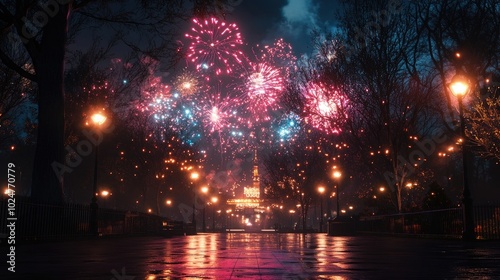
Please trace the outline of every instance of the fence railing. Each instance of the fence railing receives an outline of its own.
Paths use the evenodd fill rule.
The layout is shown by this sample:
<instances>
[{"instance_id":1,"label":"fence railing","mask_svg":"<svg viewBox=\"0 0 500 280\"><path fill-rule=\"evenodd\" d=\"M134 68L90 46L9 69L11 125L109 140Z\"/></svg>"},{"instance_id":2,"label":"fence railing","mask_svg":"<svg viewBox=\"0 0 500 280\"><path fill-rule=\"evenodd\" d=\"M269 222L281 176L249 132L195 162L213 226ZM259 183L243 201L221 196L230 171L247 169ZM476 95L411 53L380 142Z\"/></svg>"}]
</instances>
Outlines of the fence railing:
<instances>
[{"instance_id":1,"label":"fence railing","mask_svg":"<svg viewBox=\"0 0 500 280\"><path fill-rule=\"evenodd\" d=\"M83 238L92 236L89 229L90 213L90 205L68 204L60 205L56 206L52 205L43 205L32 203L28 200L24 200L16 198L15 205L15 229L14 231L16 242L46 240L58 240ZM98 208L98 227L99 235L103 236L122 235L183 235L190 228L181 221L173 221L157 215L132 211L126 211ZM7 225L13 221L8 219L9 215L8 199L0 199L0 240L7 238L12 234Z\"/></svg>"},{"instance_id":2,"label":"fence railing","mask_svg":"<svg viewBox=\"0 0 500 280\"><path fill-rule=\"evenodd\" d=\"M435 210L410 213L406 213L387 215L365 217L361 217L356 227L358 232L371 232L401 234L432 235L437 235L458 238L462 236L464 219L463 208L452 208L450 209ZM500 239L500 205L476 205L474 208L474 216L475 230L476 234L479 239Z\"/></svg>"}]
</instances>

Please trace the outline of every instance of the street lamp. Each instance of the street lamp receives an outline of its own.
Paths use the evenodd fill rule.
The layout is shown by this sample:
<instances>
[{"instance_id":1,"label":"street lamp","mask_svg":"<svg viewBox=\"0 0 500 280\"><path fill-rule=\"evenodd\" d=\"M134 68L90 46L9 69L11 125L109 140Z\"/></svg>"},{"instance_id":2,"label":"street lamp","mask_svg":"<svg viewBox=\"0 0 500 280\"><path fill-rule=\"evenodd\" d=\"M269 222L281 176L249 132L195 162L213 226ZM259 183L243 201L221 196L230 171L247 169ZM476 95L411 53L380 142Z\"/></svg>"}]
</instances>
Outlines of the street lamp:
<instances>
[{"instance_id":1,"label":"street lamp","mask_svg":"<svg viewBox=\"0 0 500 280\"><path fill-rule=\"evenodd\" d=\"M172 200L170 199L166 199L165 204L166 202L167 207L171 207L172 205ZM167 218L169 217L168 213L169 215L170 210L167 209L167 216L166 214Z\"/></svg>"},{"instance_id":2,"label":"street lamp","mask_svg":"<svg viewBox=\"0 0 500 280\"><path fill-rule=\"evenodd\" d=\"M100 193L100 195L103 199L106 199L107 197L112 195L112 193L110 191L106 190L102 190ZM107 201L105 200L103 202L103 208L104 207L108 207L108 206L104 204Z\"/></svg>"},{"instance_id":3,"label":"street lamp","mask_svg":"<svg viewBox=\"0 0 500 280\"><path fill-rule=\"evenodd\" d=\"M333 176L337 183L336 188L337 189L336 194L336 199L337 217L335 218L339 218L340 216L340 209L339 198L340 194L339 190L340 184L340 179L342 175L343 174L339 171L337 170L333 172Z\"/></svg>"},{"instance_id":4,"label":"street lamp","mask_svg":"<svg viewBox=\"0 0 500 280\"><path fill-rule=\"evenodd\" d=\"M94 172L94 176L93 189L90 207L91 212L90 214L89 229L91 235L98 236L98 224L97 213L98 209L97 200L97 181L98 159L98 148L99 142L95 142L95 155ZM91 116L91 120L96 130L97 130L106 122L107 118L104 114L100 113L96 113Z\"/></svg>"},{"instance_id":5,"label":"street lamp","mask_svg":"<svg viewBox=\"0 0 500 280\"><path fill-rule=\"evenodd\" d=\"M213 209L212 224L212 231L216 232L215 231L215 203L219 202L217 197L213 197L212 196L211 201L213 205Z\"/></svg>"},{"instance_id":6,"label":"street lamp","mask_svg":"<svg viewBox=\"0 0 500 280\"><path fill-rule=\"evenodd\" d=\"M462 139L463 179L463 194L464 216L465 220L462 239L467 240L473 240L477 238L474 229L472 201L469 185L468 170L467 164L468 162L468 154L466 150L467 146L467 139L465 133L465 123L463 113L463 97L471 91L470 83L467 77L460 74L456 74L448 85L449 89L454 96L457 97L459 107L460 123L460 131Z\"/></svg>"},{"instance_id":7,"label":"street lamp","mask_svg":"<svg viewBox=\"0 0 500 280\"><path fill-rule=\"evenodd\" d=\"M196 230L196 224L195 213L196 195L196 191L193 191L194 195L193 205L192 210L192 224L195 230ZM192 182L198 180L199 178L199 173L195 171L194 171L190 173L190 178Z\"/></svg>"},{"instance_id":8,"label":"street lamp","mask_svg":"<svg viewBox=\"0 0 500 280\"><path fill-rule=\"evenodd\" d=\"M321 186L319 187L318 188L318 192L319 192L321 196L320 207L320 232L323 232L323 195L325 191L325 187Z\"/></svg>"},{"instance_id":9,"label":"street lamp","mask_svg":"<svg viewBox=\"0 0 500 280\"><path fill-rule=\"evenodd\" d=\"M205 232L206 230L206 220L205 215L206 205L204 197L203 199L204 203L202 215L203 215L202 220L203 218L202 225L202 232ZM205 196L208 192L209 188L205 186L201 188L201 191Z\"/></svg>"}]
</instances>

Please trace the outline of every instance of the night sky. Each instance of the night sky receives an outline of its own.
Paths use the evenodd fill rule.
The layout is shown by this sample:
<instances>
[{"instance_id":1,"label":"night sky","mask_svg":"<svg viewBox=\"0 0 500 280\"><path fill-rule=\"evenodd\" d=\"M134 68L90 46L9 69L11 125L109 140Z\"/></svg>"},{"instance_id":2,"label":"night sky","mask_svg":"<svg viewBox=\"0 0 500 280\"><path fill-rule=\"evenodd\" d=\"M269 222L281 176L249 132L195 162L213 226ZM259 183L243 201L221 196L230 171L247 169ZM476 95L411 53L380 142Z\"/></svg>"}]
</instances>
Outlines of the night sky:
<instances>
[{"instance_id":1,"label":"night sky","mask_svg":"<svg viewBox=\"0 0 500 280\"><path fill-rule=\"evenodd\" d=\"M278 38L284 38L287 42L291 43L297 56L312 52L311 43L311 30L319 30L323 32L334 28L338 13L339 5L337 1L319 0L278 0L274 1L258 0L255 1L243 0L233 2L242 4L235 5L233 10L227 17L227 21L234 21L238 23L244 39L251 44L267 44L272 42Z\"/></svg>"},{"instance_id":2,"label":"night sky","mask_svg":"<svg viewBox=\"0 0 500 280\"><path fill-rule=\"evenodd\" d=\"M240 72L236 71L222 78L217 77L199 68L201 59L195 63L185 58L164 73L155 69L147 79L151 79L151 88L136 88L137 92L144 93L140 100L128 106L149 117L149 121L172 120L177 126L173 131L180 139L197 153L209 155L198 163L188 163L203 169L205 179L212 182L219 172L232 172L230 179L226 180L224 188L236 182L241 187L250 183L254 148L261 149L260 152L272 154L274 146L258 147L260 141L268 141L267 137L271 138L278 135L277 124L273 118L278 119L294 120L297 127L300 119L284 111L278 98L263 106L257 102L247 104L248 100L242 101L241 96L247 96L249 76L243 76L256 69L247 68ZM228 12L223 21L229 24L236 24L241 35L241 49L248 60L255 60L240 68L247 67L253 63L252 67L262 62L258 52L260 47L273 44L281 38L292 46L293 54L297 59L313 56L312 32L317 31L321 34L337 31L338 21L340 17L341 1L321 0L235 0L226 8ZM156 150L142 147L137 142L125 144L123 134L129 136L127 131L121 131L106 138L100 155L101 173L99 178L100 184L115 191L115 196L127 196L128 206L137 200L143 185L151 184L134 178L128 181L122 179L128 176L136 177L135 173L150 176L162 176L151 171L148 160L144 160L141 156L129 151L127 145L132 145L132 149L142 149L148 154L157 153L159 157L169 158L161 149ZM70 202L84 203L88 201L89 192L93 177L89 175L93 168L92 157L87 157L81 166L68 176L65 186L65 192ZM207 124L207 104L214 101L209 99L219 93L223 102L215 101L238 113L233 113L217 128L202 128L209 131L198 134L192 132ZM203 77L194 102L187 99L180 102L174 94L177 89L175 84L185 69ZM94 33L102 35L113 34L107 29L98 30L94 27L82 31L71 45L68 53L84 51L93 43ZM194 25L192 19L180 23L176 31L179 37L167 43L182 45L183 52L189 53L188 46L194 43L186 35ZM15 155L21 159L25 178L22 185L25 189L20 195L28 195L31 161L30 154L34 152L32 146ZM186 203L190 202L194 185L183 181L174 181L180 178L175 177L172 181L168 181L167 187L176 188L174 196L180 196ZM115 159L137 161L132 170L114 170ZM157 130L142 138L146 142L154 138L153 134L160 134L170 128L171 124L159 125ZM268 113L267 108L262 112L254 111L256 107L268 107L270 111L279 108L271 114L271 120L261 121L259 117ZM118 45L113 51L110 60L121 58L125 52L123 45ZM338 139L335 134L341 131L335 129L325 133L324 139L333 143ZM259 131L264 126L263 139L254 140L248 135ZM346 188L345 192L355 201L357 195L354 182L353 189ZM275 77L280 83L287 79L289 72L284 71L281 77ZM30 114L21 114L17 120L19 126L23 125L23 120ZM156 185L152 184L147 196L154 197ZM242 133L246 139L239 141L232 133ZM265 169L261 163L260 172L264 178L266 174ZM351 178L360 179L364 174L352 174ZM243 106L250 107L250 112L241 113ZM272 89L263 89L265 93L271 95ZM277 68L286 68L281 65L269 63ZM330 88L317 90L331 93ZM242 114L236 126L231 123L236 120ZM228 135L221 135L222 126ZM141 34L131 33L129 39ZM104 174L105 167L112 171ZM331 185L331 178L324 181ZM212 82L220 78L219 84ZM27 134L22 131L21 139ZM231 68L233 66L229 64L223 67ZM241 91L237 94L231 93L231 91ZM156 203L150 198L149 204ZM279 91L283 92L283 88L279 85ZM95 94L88 90L89 96ZM123 152L124 156L115 156ZM138 128L142 125L133 124ZM157 77L162 77L158 83ZM67 96L72 93L67 90ZM314 123L312 127L319 128ZM122 83L128 82L124 78ZM34 103L27 103L29 107ZM124 208L122 204L117 208ZM161 110L167 111L164 115ZM164 65L159 66L160 71ZM333 160L333 155L328 160ZM356 172L361 173L361 168ZM279 125L284 122L280 120Z\"/></svg>"}]
</instances>

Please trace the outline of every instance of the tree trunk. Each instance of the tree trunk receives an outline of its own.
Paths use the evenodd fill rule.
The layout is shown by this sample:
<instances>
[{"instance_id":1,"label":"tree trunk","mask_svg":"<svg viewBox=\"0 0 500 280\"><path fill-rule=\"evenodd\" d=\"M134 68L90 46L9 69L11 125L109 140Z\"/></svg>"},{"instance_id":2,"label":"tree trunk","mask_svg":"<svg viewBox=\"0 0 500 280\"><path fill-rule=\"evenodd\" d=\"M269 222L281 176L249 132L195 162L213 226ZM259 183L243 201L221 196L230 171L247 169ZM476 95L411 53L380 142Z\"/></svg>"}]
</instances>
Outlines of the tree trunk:
<instances>
[{"instance_id":1,"label":"tree trunk","mask_svg":"<svg viewBox=\"0 0 500 280\"><path fill-rule=\"evenodd\" d=\"M397 203L398 213L401 213L402 211L402 206L401 189L402 187L400 183L398 183L397 182L396 187Z\"/></svg>"},{"instance_id":2,"label":"tree trunk","mask_svg":"<svg viewBox=\"0 0 500 280\"><path fill-rule=\"evenodd\" d=\"M43 30L39 51L32 59L38 79L38 127L37 142L34 163L31 194L33 200L40 203L59 204L64 203L63 186L63 177L65 169L54 169L56 163L66 166L64 151L64 92L63 87L64 81L63 77L64 73L65 52L69 9L69 5L61 5L58 14L51 18Z\"/></svg>"}]
</instances>

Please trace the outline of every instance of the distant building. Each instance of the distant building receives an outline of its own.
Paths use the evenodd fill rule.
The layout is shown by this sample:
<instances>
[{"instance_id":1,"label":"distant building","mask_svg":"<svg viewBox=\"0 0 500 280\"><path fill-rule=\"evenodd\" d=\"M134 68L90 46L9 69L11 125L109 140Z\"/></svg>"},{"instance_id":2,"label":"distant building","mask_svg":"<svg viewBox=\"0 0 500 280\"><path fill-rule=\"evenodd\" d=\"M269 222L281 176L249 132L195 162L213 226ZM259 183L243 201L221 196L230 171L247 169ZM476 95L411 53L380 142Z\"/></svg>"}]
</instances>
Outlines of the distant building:
<instances>
[{"instance_id":1,"label":"distant building","mask_svg":"<svg viewBox=\"0 0 500 280\"><path fill-rule=\"evenodd\" d=\"M255 229L262 227L262 220L264 219L266 207L263 204L263 199L261 199L261 190L257 150L255 150L254 154L252 176L252 186L243 186L243 197L239 197L227 200L227 204L234 207L238 222L231 225L234 227L245 227Z\"/></svg>"}]
</instances>

